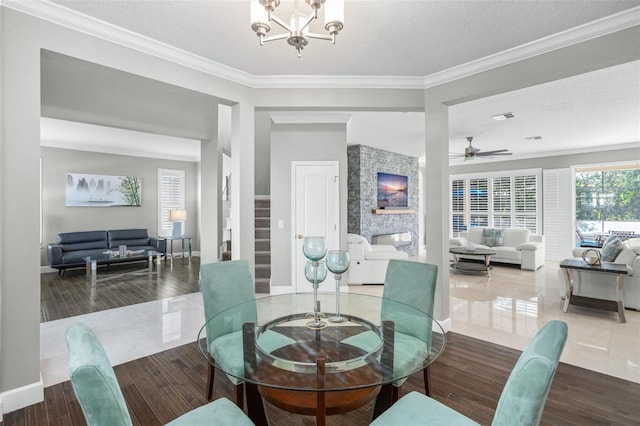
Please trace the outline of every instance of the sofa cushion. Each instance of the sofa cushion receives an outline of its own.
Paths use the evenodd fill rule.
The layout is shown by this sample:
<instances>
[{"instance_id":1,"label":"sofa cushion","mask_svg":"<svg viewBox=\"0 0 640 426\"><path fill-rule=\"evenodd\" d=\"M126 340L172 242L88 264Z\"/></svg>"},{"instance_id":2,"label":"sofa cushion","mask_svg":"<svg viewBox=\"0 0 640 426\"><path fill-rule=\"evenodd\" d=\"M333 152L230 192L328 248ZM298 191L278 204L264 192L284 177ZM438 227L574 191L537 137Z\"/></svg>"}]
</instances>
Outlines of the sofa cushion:
<instances>
[{"instance_id":1,"label":"sofa cushion","mask_svg":"<svg viewBox=\"0 0 640 426\"><path fill-rule=\"evenodd\" d=\"M124 229L122 230L111 230L107 231L109 246L109 248L116 248L120 245L135 246L140 246L142 247L150 245L148 231L147 229Z\"/></svg>"},{"instance_id":2,"label":"sofa cushion","mask_svg":"<svg viewBox=\"0 0 640 426\"><path fill-rule=\"evenodd\" d=\"M81 232L77 232L61 233L57 235L57 243L60 245L63 252L76 250L105 249L107 248L107 235L106 231L85 231Z\"/></svg>"},{"instance_id":3,"label":"sofa cushion","mask_svg":"<svg viewBox=\"0 0 640 426\"><path fill-rule=\"evenodd\" d=\"M482 232L482 241L481 239L482 244L486 245L490 247L499 246L503 246L504 233L504 229L484 228Z\"/></svg>"},{"instance_id":4,"label":"sofa cushion","mask_svg":"<svg viewBox=\"0 0 640 426\"><path fill-rule=\"evenodd\" d=\"M518 247L520 244L525 243L530 241L530 236L531 232L529 229L511 228L507 228L505 232L503 240L503 245L511 247Z\"/></svg>"},{"instance_id":5,"label":"sofa cushion","mask_svg":"<svg viewBox=\"0 0 640 426\"><path fill-rule=\"evenodd\" d=\"M380 251L374 250L366 253L365 256L366 260L388 260L393 259L404 260L408 259L408 253L401 251L393 250L395 251Z\"/></svg>"},{"instance_id":6,"label":"sofa cushion","mask_svg":"<svg viewBox=\"0 0 640 426\"><path fill-rule=\"evenodd\" d=\"M613 262L622 250L622 242L617 236L613 235L608 238L600 251L601 255L601 260L604 262Z\"/></svg>"},{"instance_id":7,"label":"sofa cushion","mask_svg":"<svg viewBox=\"0 0 640 426\"><path fill-rule=\"evenodd\" d=\"M622 249L619 253L615 259L615 263L625 264L629 266L632 266L635 259L638 256L632 248L627 247L623 245Z\"/></svg>"},{"instance_id":8,"label":"sofa cushion","mask_svg":"<svg viewBox=\"0 0 640 426\"><path fill-rule=\"evenodd\" d=\"M62 264L81 264L85 263L84 258L90 256L101 256L107 248L100 248L102 249L82 250L78 250L66 253L63 254L62 259Z\"/></svg>"},{"instance_id":9,"label":"sofa cushion","mask_svg":"<svg viewBox=\"0 0 640 426\"><path fill-rule=\"evenodd\" d=\"M501 246L499 247L491 247L492 250L496 251L496 255L491 258L492 260L495 259L498 261L520 262L522 257L522 253L514 247Z\"/></svg>"}]
</instances>

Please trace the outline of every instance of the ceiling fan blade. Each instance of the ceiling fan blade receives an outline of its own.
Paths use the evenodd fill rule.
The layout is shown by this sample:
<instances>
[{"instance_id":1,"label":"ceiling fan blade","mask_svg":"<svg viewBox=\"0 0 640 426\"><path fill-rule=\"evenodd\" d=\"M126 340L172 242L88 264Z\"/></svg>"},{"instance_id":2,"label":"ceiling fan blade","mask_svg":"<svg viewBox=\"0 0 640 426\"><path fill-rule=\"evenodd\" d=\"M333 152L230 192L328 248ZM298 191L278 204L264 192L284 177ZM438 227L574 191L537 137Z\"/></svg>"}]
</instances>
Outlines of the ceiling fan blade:
<instances>
[{"instance_id":1,"label":"ceiling fan blade","mask_svg":"<svg viewBox=\"0 0 640 426\"><path fill-rule=\"evenodd\" d=\"M477 151L476 156L483 156L502 155L511 155L513 154L506 149L499 149L501 150L486 151L478 152Z\"/></svg>"},{"instance_id":2,"label":"ceiling fan blade","mask_svg":"<svg viewBox=\"0 0 640 426\"><path fill-rule=\"evenodd\" d=\"M452 159L465 157L465 154L461 153L452 153L450 154L449 155L449 159Z\"/></svg>"}]
</instances>

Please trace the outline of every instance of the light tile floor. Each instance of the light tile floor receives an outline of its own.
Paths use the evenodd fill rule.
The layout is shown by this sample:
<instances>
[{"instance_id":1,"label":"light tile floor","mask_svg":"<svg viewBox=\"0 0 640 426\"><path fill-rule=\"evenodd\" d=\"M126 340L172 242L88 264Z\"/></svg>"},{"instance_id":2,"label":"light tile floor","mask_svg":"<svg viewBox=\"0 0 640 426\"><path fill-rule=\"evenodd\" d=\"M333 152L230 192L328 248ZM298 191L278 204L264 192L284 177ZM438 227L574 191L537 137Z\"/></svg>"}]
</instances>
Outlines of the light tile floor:
<instances>
[{"instance_id":1,"label":"light tile floor","mask_svg":"<svg viewBox=\"0 0 640 426\"><path fill-rule=\"evenodd\" d=\"M483 275L450 274L450 312L452 331L521 350L542 324L553 319L561 319L569 324L569 336L561 361L570 364L640 383L640 311L626 310L627 323L617 322L617 314L592 309L571 306L568 313L562 313L562 302L558 293L558 263L548 262L544 267L535 272L521 270L511 267L495 267L490 278ZM195 341L204 318L200 292L188 295L135 305L41 324L41 368L44 385L49 386L67 380L68 357L63 333L71 323L82 321L94 329L115 365ZM349 286L348 291L378 295L382 295L383 286Z\"/></svg>"}]
</instances>

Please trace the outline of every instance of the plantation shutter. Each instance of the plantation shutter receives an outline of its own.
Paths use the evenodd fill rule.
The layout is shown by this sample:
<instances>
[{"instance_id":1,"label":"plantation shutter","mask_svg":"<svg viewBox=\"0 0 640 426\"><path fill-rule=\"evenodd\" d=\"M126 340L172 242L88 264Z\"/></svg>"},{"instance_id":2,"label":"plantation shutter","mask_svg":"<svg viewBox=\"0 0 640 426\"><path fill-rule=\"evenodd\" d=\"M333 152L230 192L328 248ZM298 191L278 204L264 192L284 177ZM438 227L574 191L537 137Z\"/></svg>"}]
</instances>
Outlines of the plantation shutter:
<instances>
[{"instance_id":1,"label":"plantation shutter","mask_svg":"<svg viewBox=\"0 0 640 426\"><path fill-rule=\"evenodd\" d=\"M184 170L158 169L158 187L159 191L158 198L159 201L158 210L159 215L158 220L158 236L164 236L171 235L173 223L169 221L169 214L170 210L185 210L185 174Z\"/></svg>"},{"instance_id":2,"label":"plantation shutter","mask_svg":"<svg viewBox=\"0 0 640 426\"><path fill-rule=\"evenodd\" d=\"M481 179L469 179L470 219L470 226L474 227L479 226L488 226L488 209L489 205L488 200L488 179L485 178Z\"/></svg>"},{"instance_id":3,"label":"plantation shutter","mask_svg":"<svg viewBox=\"0 0 640 426\"><path fill-rule=\"evenodd\" d=\"M515 210L515 225L519 228L529 228L533 234L537 233L537 175L527 175L525 176L514 176Z\"/></svg>"},{"instance_id":4,"label":"plantation shutter","mask_svg":"<svg viewBox=\"0 0 640 426\"><path fill-rule=\"evenodd\" d=\"M452 235L459 235L459 232L467 230L465 201L466 193L465 187L466 181L461 179L451 181L451 227Z\"/></svg>"},{"instance_id":5,"label":"plantation shutter","mask_svg":"<svg viewBox=\"0 0 640 426\"><path fill-rule=\"evenodd\" d=\"M493 179L492 185L493 211L493 226L495 227L506 228L511 227L511 218L512 202L511 177L498 177Z\"/></svg>"}]
</instances>

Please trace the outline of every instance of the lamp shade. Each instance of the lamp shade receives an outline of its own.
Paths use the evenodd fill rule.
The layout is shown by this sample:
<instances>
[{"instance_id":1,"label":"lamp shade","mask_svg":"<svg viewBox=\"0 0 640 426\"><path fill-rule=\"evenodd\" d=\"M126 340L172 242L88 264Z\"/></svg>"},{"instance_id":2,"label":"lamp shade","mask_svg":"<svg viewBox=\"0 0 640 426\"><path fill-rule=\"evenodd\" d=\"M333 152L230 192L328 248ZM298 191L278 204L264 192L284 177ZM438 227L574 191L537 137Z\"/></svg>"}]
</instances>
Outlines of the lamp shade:
<instances>
[{"instance_id":1,"label":"lamp shade","mask_svg":"<svg viewBox=\"0 0 640 426\"><path fill-rule=\"evenodd\" d=\"M174 222L177 221L185 221L186 219L187 214L186 210L170 210L169 215L169 220Z\"/></svg>"},{"instance_id":2,"label":"lamp shade","mask_svg":"<svg viewBox=\"0 0 640 426\"><path fill-rule=\"evenodd\" d=\"M339 24L340 28L344 23L344 0L327 0L324 5L324 15L325 25L335 24Z\"/></svg>"}]
</instances>

